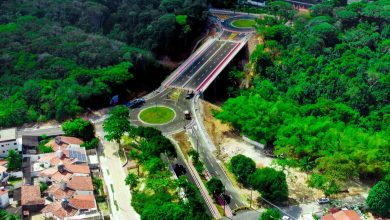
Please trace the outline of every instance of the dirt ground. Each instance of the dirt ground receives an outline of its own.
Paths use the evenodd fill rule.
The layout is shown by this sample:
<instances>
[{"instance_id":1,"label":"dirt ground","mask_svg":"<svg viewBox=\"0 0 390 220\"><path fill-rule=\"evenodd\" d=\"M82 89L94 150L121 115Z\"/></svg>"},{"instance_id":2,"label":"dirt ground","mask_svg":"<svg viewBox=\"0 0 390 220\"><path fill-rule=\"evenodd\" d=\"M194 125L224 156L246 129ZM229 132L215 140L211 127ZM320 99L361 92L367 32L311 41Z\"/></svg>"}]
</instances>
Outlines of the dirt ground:
<instances>
[{"instance_id":1,"label":"dirt ground","mask_svg":"<svg viewBox=\"0 0 390 220\"><path fill-rule=\"evenodd\" d=\"M238 154L242 154L253 159L256 163L257 168L258 167L272 166L277 167L273 162L273 158L265 156L260 148L254 146L244 141L240 135L230 126L221 122L213 117L212 110L219 110L220 108L207 102L203 102L204 110L204 123L207 130L216 146L220 148L220 154L219 159L223 160L227 165L231 157ZM307 174L296 169L290 168L286 168L285 172L287 176L287 181L289 188L289 192L292 203L306 203L315 201L324 196L320 190L309 188L306 183L308 176ZM245 197L250 198L250 191L242 187L237 183ZM253 192L253 198L258 196L258 192Z\"/></svg>"}]
</instances>

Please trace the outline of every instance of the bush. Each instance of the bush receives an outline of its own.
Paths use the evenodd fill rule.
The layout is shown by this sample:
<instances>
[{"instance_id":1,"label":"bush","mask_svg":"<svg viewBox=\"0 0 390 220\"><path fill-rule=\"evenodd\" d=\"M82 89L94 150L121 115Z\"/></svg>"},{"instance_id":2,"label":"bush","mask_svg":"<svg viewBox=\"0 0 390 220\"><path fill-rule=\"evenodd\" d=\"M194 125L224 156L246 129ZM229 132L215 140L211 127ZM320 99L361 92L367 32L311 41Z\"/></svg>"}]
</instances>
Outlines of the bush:
<instances>
[{"instance_id":1,"label":"bush","mask_svg":"<svg viewBox=\"0 0 390 220\"><path fill-rule=\"evenodd\" d=\"M379 181L370 191L368 196L366 202L368 206L373 212L386 218L386 217L390 217L390 186L389 182L385 181Z\"/></svg>"},{"instance_id":2,"label":"bush","mask_svg":"<svg viewBox=\"0 0 390 220\"><path fill-rule=\"evenodd\" d=\"M280 171L274 170L276 169L266 167L261 169L256 169L255 173L252 174L250 178L250 183L253 187L255 189L261 193L262 197L273 202L282 202L288 200L288 187L286 181L286 177L284 173Z\"/></svg>"},{"instance_id":3,"label":"bush","mask_svg":"<svg viewBox=\"0 0 390 220\"><path fill-rule=\"evenodd\" d=\"M43 193L47 188L48 190L48 186L47 183L42 182L39 184L41 193Z\"/></svg>"},{"instance_id":4,"label":"bush","mask_svg":"<svg viewBox=\"0 0 390 220\"><path fill-rule=\"evenodd\" d=\"M95 149L97 148L99 144L99 140L96 138L94 138L89 141L87 141L82 144L81 143L81 147L85 147L87 151L88 150L91 149Z\"/></svg>"},{"instance_id":5,"label":"bush","mask_svg":"<svg viewBox=\"0 0 390 220\"><path fill-rule=\"evenodd\" d=\"M68 121L62 124L62 130L64 131L65 135L70 136L81 138L85 141L89 141L93 139L95 136L95 131L94 126L90 121L79 118L69 121Z\"/></svg>"},{"instance_id":6,"label":"bush","mask_svg":"<svg viewBox=\"0 0 390 220\"><path fill-rule=\"evenodd\" d=\"M222 194L225 190L225 188L221 180L217 178L213 177L207 182L207 184L206 185L209 192L214 195L218 195Z\"/></svg>"},{"instance_id":7,"label":"bush","mask_svg":"<svg viewBox=\"0 0 390 220\"><path fill-rule=\"evenodd\" d=\"M265 212L264 211L261 215L259 219L260 220L278 220L282 218L280 211L276 209L272 208L269 208L271 209L267 209Z\"/></svg>"}]
</instances>

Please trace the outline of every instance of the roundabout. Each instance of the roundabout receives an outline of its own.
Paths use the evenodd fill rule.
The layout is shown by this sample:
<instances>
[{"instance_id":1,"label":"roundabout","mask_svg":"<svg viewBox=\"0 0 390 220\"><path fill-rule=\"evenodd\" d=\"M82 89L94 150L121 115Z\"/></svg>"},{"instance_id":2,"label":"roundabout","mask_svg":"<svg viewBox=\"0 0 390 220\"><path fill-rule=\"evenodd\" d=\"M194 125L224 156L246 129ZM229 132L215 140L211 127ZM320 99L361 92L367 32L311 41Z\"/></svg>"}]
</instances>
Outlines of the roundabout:
<instances>
[{"instance_id":1,"label":"roundabout","mask_svg":"<svg viewBox=\"0 0 390 220\"><path fill-rule=\"evenodd\" d=\"M167 124L174 120L176 117L176 112L171 108L166 106L160 105L156 105L158 106L153 106L142 109L138 114L138 118L142 123L152 125L162 125Z\"/></svg>"},{"instance_id":2,"label":"roundabout","mask_svg":"<svg viewBox=\"0 0 390 220\"><path fill-rule=\"evenodd\" d=\"M231 24L232 26L238 28L251 28L257 23L252 19L238 19L231 22Z\"/></svg>"},{"instance_id":3,"label":"roundabout","mask_svg":"<svg viewBox=\"0 0 390 220\"><path fill-rule=\"evenodd\" d=\"M256 17L248 15L238 15L240 16L236 16L230 17L222 21L221 22L223 28L230 31L237 32L251 32L255 31L255 28L254 27L256 23Z\"/></svg>"}]
</instances>

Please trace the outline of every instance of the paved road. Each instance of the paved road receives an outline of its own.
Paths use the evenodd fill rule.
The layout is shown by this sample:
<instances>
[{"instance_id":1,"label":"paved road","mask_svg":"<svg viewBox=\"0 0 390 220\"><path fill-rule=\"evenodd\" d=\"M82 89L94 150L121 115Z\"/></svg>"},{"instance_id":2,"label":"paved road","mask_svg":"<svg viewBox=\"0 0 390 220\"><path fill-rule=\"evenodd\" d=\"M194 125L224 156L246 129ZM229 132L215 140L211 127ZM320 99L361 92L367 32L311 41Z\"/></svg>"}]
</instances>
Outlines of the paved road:
<instances>
[{"instance_id":1,"label":"paved road","mask_svg":"<svg viewBox=\"0 0 390 220\"><path fill-rule=\"evenodd\" d=\"M101 142L103 145L103 154L99 155L101 169L102 171L105 183L106 183L109 194L110 200L110 205L112 213L113 219L118 220L128 219L129 220L139 220L140 218L139 214L137 213L131 205L131 199L132 197L128 186L126 186L124 181L126 176L125 172L122 167L122 163L118 155L118 145L112 142L108 142L101 138ZM96 132L99 137L104 137L104 133L101 124L97 124L96 127ZM118 206L118 209L115 207Z\"/></svg>"},{"instance_id":2,"label":"paved road","mask_svg":"<svg viewBox=\"0 0 390 220\"><path fill-rule=\"evenodd\" d=\"M232 184L230 180L227 176L220 164L219 165L220 161L215 158L209 148L208 145L200 133L202 131L195 126L188 131L189 136L196 147L199 148L199 152L201 159L204 163L208 172L209 172L211 176L219 178L223 183L225 187L226 191L225 195L230 199L229 207L233 210L240 207L245 206L240 195Z\"/></svg>"}]
</instances>

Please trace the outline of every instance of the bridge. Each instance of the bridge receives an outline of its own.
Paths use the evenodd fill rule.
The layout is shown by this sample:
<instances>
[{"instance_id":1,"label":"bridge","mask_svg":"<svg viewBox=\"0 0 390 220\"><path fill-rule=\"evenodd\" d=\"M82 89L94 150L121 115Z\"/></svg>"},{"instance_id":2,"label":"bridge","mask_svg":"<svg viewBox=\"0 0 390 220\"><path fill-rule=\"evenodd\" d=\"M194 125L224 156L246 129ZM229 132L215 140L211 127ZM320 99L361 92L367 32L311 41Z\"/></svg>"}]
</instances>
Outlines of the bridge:
<instances>
[{"instance_id":1,"label":"bridge","mask_svg":"<svg viewBox=\"0 0 390 220\"><path fill-rule=\"evenodd\" d=\"M209 86L247 43L252 32L247 30L240 31L225 26L222 19L222 22L219 18L215 17L213 18L218 21L220 30L221 30L218 35L208 40L172 73L169 78L162 83L163 88L179 88L185 90L193 91L196 93L203 93Z\"/></svg>"}]
</instances>

